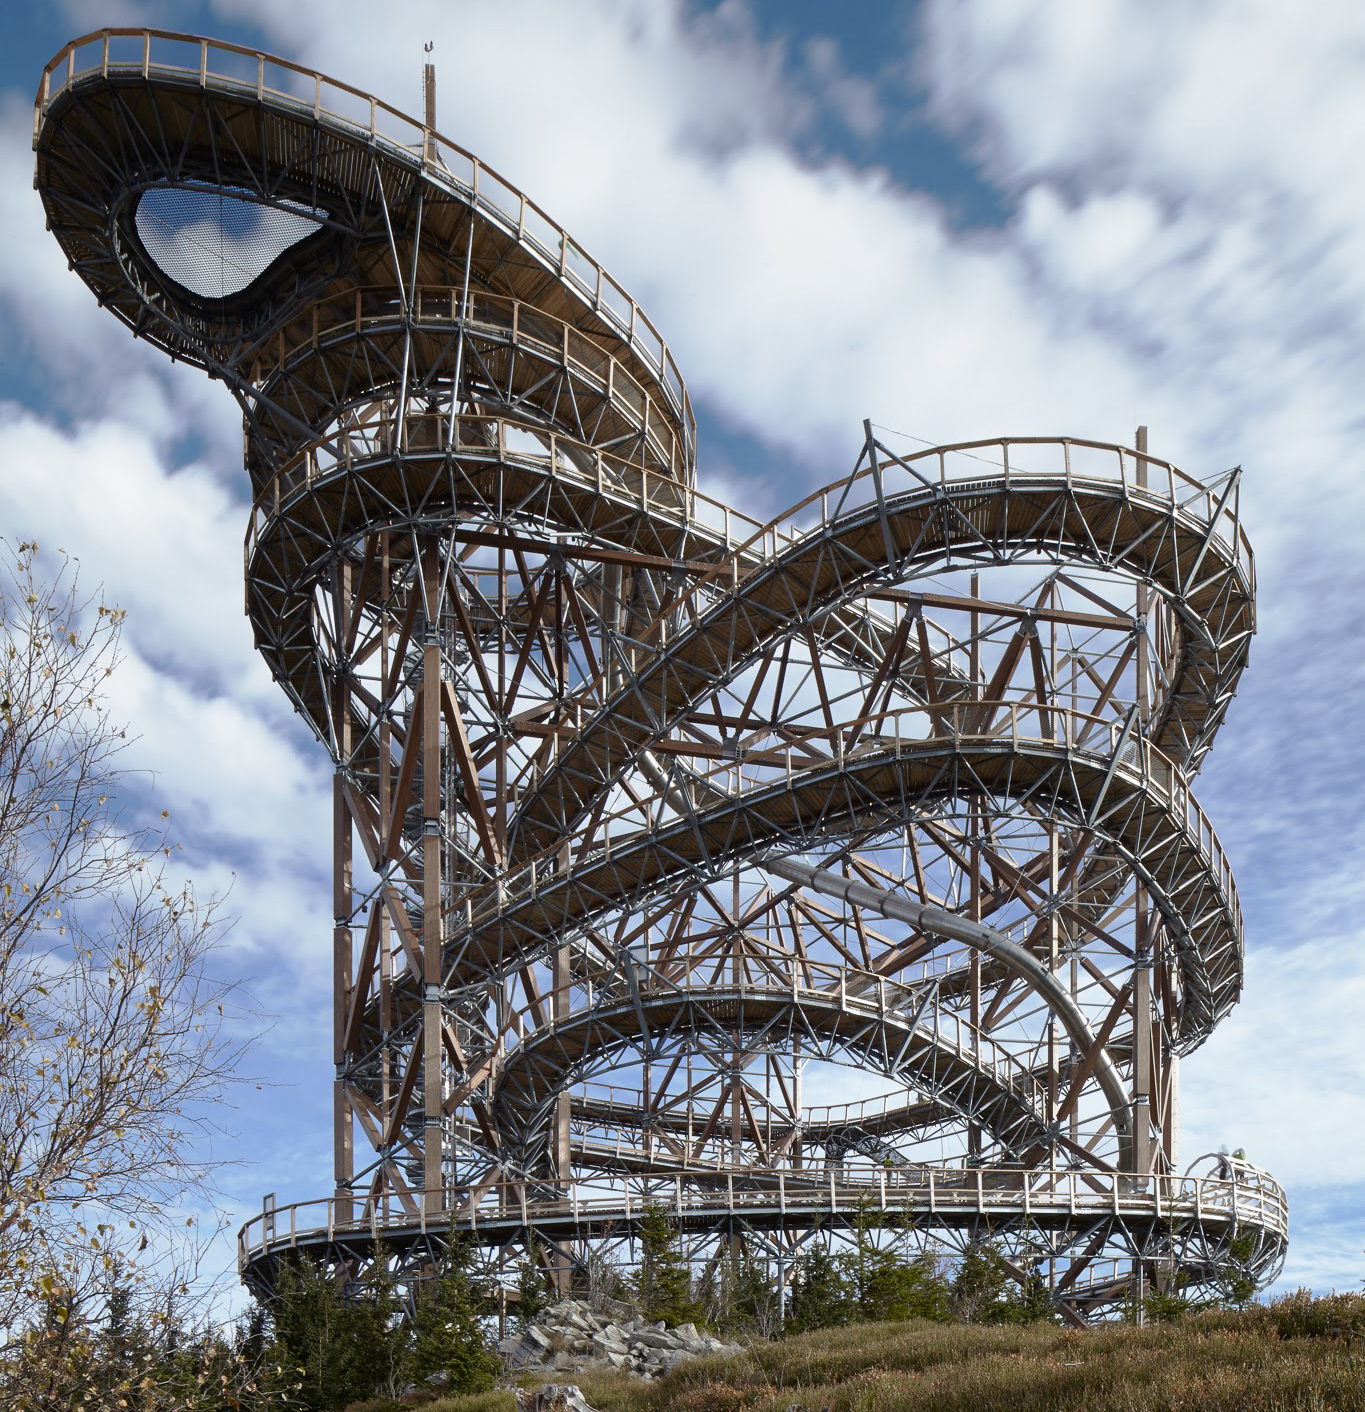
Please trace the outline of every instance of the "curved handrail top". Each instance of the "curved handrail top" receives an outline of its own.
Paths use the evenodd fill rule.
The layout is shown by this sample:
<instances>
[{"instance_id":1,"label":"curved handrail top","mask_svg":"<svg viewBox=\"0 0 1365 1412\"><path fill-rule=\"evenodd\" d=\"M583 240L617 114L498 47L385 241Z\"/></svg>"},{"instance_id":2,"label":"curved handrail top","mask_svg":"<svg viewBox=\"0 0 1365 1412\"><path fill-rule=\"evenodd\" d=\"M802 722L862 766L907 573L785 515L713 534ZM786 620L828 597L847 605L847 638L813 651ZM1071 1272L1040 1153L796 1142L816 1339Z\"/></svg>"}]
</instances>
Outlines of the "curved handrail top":
<instances>
[{"instance_id":1,"label":"curved handrail top","mask_svg":"<svg viewBox=\"0 0 1365 1412\"><path fill-rule=\"evenodd\" d=\"M1082 745L1091 735L1108 741L1110 757L1120 744L1133 758L1116 760L1114 773L1137 774L1141 786L1167 804L1183 820L1200 856L1222 881L1235 927L1241 930L1241 908L1234 876L1221 842L1183 771L1155 743L1133 734L1123 743L1124 723L1116 718L1099 716L1058 705L1042 707L1041 712L1064 723L1062 731L1049 734L1020 729L1020 718L1040 715L1039 704L1026 700L973 701L903 706L849 722L803 730L798 740L742 750L737 757L714 761L700 760L693 768L694 778L737 801L745 792L715 782L738 775L746 765L780 771L791 756L823 741L831 747L828 758L804 759L791 776L889 749L896 754L958 742L982 741L986 746L1021 745L1081 751L1099 761L1109 758ZM549 879L558 871L559 845L548 846L505 875L503 883L507 899L534 896L539 878ZM659 826L640 826L613 836L609 830L613 820L639 820L639 805L628 804L602 818L602 843L587 856L607 856L649 837ZM960 726L961 718L988 711L993 715L1008 714L1008 719L987 732ZM860 743L845 754L842 737L857 729ZM901 733L902 722L927 722L929 728ZM771 776L754 780L749 788L762 789L773 783Z\"/></svg>"},{"instance_id":2,"label":"curved handrail top","mask_svg":"<svg viewBox=\"0 0 1365 1412\"><path fill-rule=\"evenodd\" d=\"M866 1181L849 1180L831 1170L743 1169L731 1173L725 1190L693 1190L678 1173L665 1199L678 1216L748 1208L765 1201L821 1209L857 1205L884 1190L887 1209L915 1208L910 1197L922 1193L929 1209L941 1214L955 1210L1005 1215L1014 1207L1033 1218L1086 1211L1163 1222L1185 1219L1256 1225L1282 1240L1288 1235L1288 1203L1282 1189L1248 1188L1234 1179L1069 1171L1049 1174L1047 1188L1030 1189L1028 1169L939 1168L914 1165L891 1170L869 1162ZM590 1182L570 1193L547 1198L528 1195L526 1182L496 1181L430 1193L440 1199L427 1204L421 1191L411 1193L415 1209L392 1216L373 1207L363 1195L316 1198L256 1213L238 1229L238 1253L241 1267L277 1248L349 1235L380 1237L389 1232L442 1235L450 1230L452 1216L476 1235L480 1226L556 1216L573 1220L605 1216L629 1220L661 1200L660 1191L631 1192L629 1186L597 1193ZM843 1163L841 1173L863 1164Z\"/></svg>"},{"instance_id":3,"label":"curved handrail top","mask_svg":"<svg viewBox=\"0 0 1365 1412\"><path fill-rule=\"evenodd\" d=\"M780 1115L780 1122L805 1128L821 1128L847 1123L855 1119L881 1116L901 1110L909 1110L926 1102L925 1096L913 1090L899 1089L887 1093L841 1104L822 1104L804 1105L796 1118L786 1114ZM588 1079L583 1081L581 1089L571 1090L571 1096L586 1103L597 1103L620 1108L625 1111L635 1110L644 1111L643 1089Z\"/></svg>"},{"instance_id":4,"label":"curved handrail top","mask_svg":"<svg viewBox=\"0 0 1365 1412\"><path fill-rule=\"evenodd\" d=\"M59 94L90 73L139 73L144 77L193 78L206 89L211 81L229 91L244 91L285 104L317 119L325 117L389 146L407 159L418 158L424 171L468 193L473 205L502 219L507 229L539 251L580 296L586 296L595 312L617 328L677 401L689 439L695 444L695 421L686 387L667 343L635 300L537 204L468 150L391 105L351 85L265 51L201 35L150 27L105 27L69 41L45 66L35 99L33 139L35 149L48 108ZM152 43L199 46L198 67L154 60ZM298 77L313 86L312 104L290 91L265 84L266 66ZM344 95L368 110L368 124L323 103L324 92ZM213 53L254 60L256 70L254 81L226 65L213 69L208 61ZM141 39L143 52L137 58L110 58L110 40ZM98 62L77 67L78 52L99 44ZM434 152L455 158L454 169L438 155L434 160L426 154ZM468 168L469 180L461 183L455 168ZM378 126L381 113L393 131ZM52 82L65 66L64 80ZM504 200L517 209L509 210L499 203Z\"/></svg>"},{"instance_id":5,"label":"curved handrail top","mask_svg":"<svg viewBox=\"0 0 1365 1412\"><path fill-rule=\"evenodd\" d=\"M884 1023L911 1019L904 1012L923 1001L923 987L908 986L871 972L854 971L815 961L810 968L842 977L838 984L812 985L795 980L766 983L744 979L716 984L682 984L651 972L658 984L643 976L635 996L608 995L597 1003L568 1013L562 1020L534 1026L523 1023L536 1017L540 1007L533 1001L513 1013L520 1042L505 1051L496 1086L509 1082L520 1065L561 1034L675 1005L719 1007L730 1005L826 1006L843 1016L877 1017ZM936 1011L933 1024L914 1024L911 1033L933 1040L933 1048L955 1057L971 1056L981 1070L993 1073L1004 1088L1028 1098L1042 1091L1042 1081L1019 1057L989 1037L972 1035L969 1021L954 1012L944 1016ZM640 1037L621 1026L614 1046L603 1046L597 1053L605 1061L615 1053L616 1046L638 1042ZM852 974L853 984L841 979ZM855 988L866 981L865 991Z\"/></svg>"},{"instance_id":6,"label":"curved handrail top","mask_svg":"<svg viewBox=\"0 0 1365 1412\"><path fill-rule=\"evenodd\" d=\"M583 482L584 489L596 489L592 477L578 471L566 450L593 462L604 493L623 496L652 516L673 514L678 525L710 540L710 548L724 552L717 564L729 574L738 547L729 527L734 522L751 533L765 529L756 519L674 478L558 431L545 430L540 448L514 447L507 438L532 435L521 424L502 415L459 413L454 420L456 428L489 427L497 430L496 442L490 446L471 439L467 444L457 441L455 455L530 468ZM381 462L392 455L388 450L359 451L325 466L319 463L318 452L325 450L333 438L323 437L299 450L264 482L254 496L246 534L247 558L264 525L297 493L346 472L349 463L360 466ZM402 418L386 415L365 423L365 431L381 434L393 428L429 422L445 428L451 419L445 414L417 413Z\"/></svg>"},{"instance_id":7,"label":"curved handrail top","mask_svg":"<svg viewBox=\"0 0 1365 1412\"><path fill-rule=\"evenodd\" d=\"M794 527L801 512L822 509L817 526L824 529L831 521L824 508L859 482L897 472L921 462L937 460L939 474L924 478L925 486L962 487L978 481L996 480L1001 471L1007 484L1055 479L1057 473L1009 465L1010 446L1044 446L1062 450L1066 479L1081 484L1112 484L1116 481L1128 492L1160 499L1159 487L1141 483L1127 472L1129 463L1166 475L1170 488L1169 499L1182 508L1202 496L1217 516L1211 523L1230 522L1232 536L1223 536L1254 593L1254 554L1239 515L1225 507L1217 509L1218 496L1214 488L1170 462L1119 444L1077 437L999 436L926 447L889 462L880 462L818 488L766 524L757 536L737 547L736 553L749 553L755 542L785 519L791 528L787 537L794 542L807 533ZM1118 460L1118 476L1097 475L1091 466L1082 473L1072 473L1070 451L1072 447L1111 454ZM951 476L947 472L947 458L997 448L1003 458L997 462L983 462L985 469ZM875 500L852 502L849 513L869 507ZM1177 485L1189 493L1185 499L1176 498Z\"/></svg>"},{"instance_id":8,"label":"curved handrail top","mask_svg":"<svg viewBox=\"0 0 1365 1412\"><path fill-rule=\"evenodd\" d=\"M1073 497L1082 489L1178 521L1196 540L1199 552L1166 564L1172 581L1158 590L1177 597L1211 584L1214 564L1243 580L1232 600L1241 613L1237 623L1221 612L1219 632L1239 641L1254 624L1254 559L1235 507L1228 509L1231 481L1223 497L1167 462L1143 459L1141 464L1165 468L1167 488L1140 485L1130 470L1135 453L1116 444L1067 438L1036 437L966 442L916 453L916 459L937 458L939 480L916 475L911 484L884 488L881 468L867 468L805 498L791 514L819 501L821 515L815 529L802 531L744 576L735 571L756 541L772 533L770 526L734 552L735 567L719 566L694 578L670 604L670 613L692 600L692 624L674 636L669 651L638 668L627 690L632 696L659 673L691 674L678 691L678 712L684 709L690 693L714 686L714 673L679 656L715 634L720 642L733 632L750 590L771 583L789 587L787 577L799 584L801 570L831 546L845 546L851 534L867 534L867 551L848 554L858 565L848 576L873 575L875 565L897 563L894 543L883 519L884 562L875 531L876 515L898 514L906 505L931 514L934 501L980 490L1008 497L1016 486L1023 495L1035 484L1055 494L1063 485ZM550 768L545 780L576 807L585 808L592 799L574 794L577 780L588 777L580 763L601 751L617 717L618 700L612 699L599 706L596 719ZM1001 447L1003 473L986 477L973 469L964 480L948 477L947 460L955 449ZM1059 463L1046 470L1010 471L1010 446L1050 447ZM1100 471L1116 465L1118 474L1076 473L1071 452L1076 446L1102 452ZM1194 653L1223 646L1222 637L1196 625L1187 650ZM1240 672L1244 653L1236 652L1219 666L1229 690ZM873 476L878 478L865 498L850 504L849 486ZM730 580L728 599L709 605L706 599L722 576ZM942 549L934 539L935 553L952 552L946 514ZM1207 711L1212 698L1203 689L1189 698ZM1207 560L1203 579L1193 584L1190 577ZM543 820L527 819L526 828L544 828ZM1191 505L1200 498L1205 502L1202 517ZM850 598L858 591L846 584L840 591ZM1158 542L1143 534L1133 545ZM827 502L832 491L840 498L831 510ZM1164 699L1173 702L1174 682ZM966 515L960 522L976 533ZM1032 547L1032 537L1015 542Z\"/></svg>"},{"instance_id":9,"label":"curved handrail top","mask_svg":"<svg viewBox=\"0 0 1365 1412\"><path fill-rule=\"evenodd\" d=\"M1239 994L1243 946L1243 921L1235 880L1222 845L1182 773L1151 742L1129 739L1119 759L1113 753L1121 741L1122 723L1077 713L1075 717L1101 725L1110 743L1109 753L1084 751L1084 762L1111 781L1121 780L1170 812L1170 819L1220 897L1221 907L1201 917L1196 935L1181 925L1175 951L1183 974L1202 973L1228 955L1234 967L1214 988L1220 998L1201 1022L1204 1011L1189 1011L1190 1034L1203 1039ZM1021 746L1032 752L1062 752L1072 766L1081 762L1069 725L1072 714L1065 708L1049 708L1069 723L1063 739L1018 730L1018 716L1036 713L1036 704L1016 702L994 703L1010 713L1011 729L984 736L955 732L874 737L872 745L802 765L805 774L909 759L918 750L962 749L978 742L990 758L1007 749L1010 759L1019 756ZM531 913L545 903L547 887L556 895L564 884L558 851L549 847L504 875L502 888L456 901L446 914L456 919L457 934L466 942L478 934L491 944L494 935L532 926ZM573 861L572 875L586 868L605 874L630 858L642 857L691 823L651 827L635 818L629 831L612 836L609 817L602 820L602 843ZM797 770L786 776L780 765L794 747L785 744L776 750L752 752L773 765L770 774L723 802L727 808L737 807L746 795L757 797L764 789L791 789ZM886 713L885 719L950 714L952 707L917 705ZM1162 879L1144 870L1143 879L1156 896L1165 895ZM522 947L500 964L522 964L528 952ZM733 770L748 761L722 761L713 773ZM587 913L575 917L576 926L587 923ZM970 703L962 709L975 710L981 703ZM837 736L842 728L821 733Z\"/></svg>"}]
</instances>

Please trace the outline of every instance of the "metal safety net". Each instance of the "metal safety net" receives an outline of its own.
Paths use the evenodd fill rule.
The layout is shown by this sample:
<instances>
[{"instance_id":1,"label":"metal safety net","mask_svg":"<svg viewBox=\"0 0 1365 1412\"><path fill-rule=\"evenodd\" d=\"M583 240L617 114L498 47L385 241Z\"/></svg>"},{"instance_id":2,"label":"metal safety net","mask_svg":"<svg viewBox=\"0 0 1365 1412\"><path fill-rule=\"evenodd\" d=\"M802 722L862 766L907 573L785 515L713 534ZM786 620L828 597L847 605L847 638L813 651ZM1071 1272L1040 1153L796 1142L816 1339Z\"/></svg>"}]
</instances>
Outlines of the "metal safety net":
<instances>
[{"instance_id":1,"label":"metal safety net","mask_svg":"<svg viewBox=\"0 0 1365 1412\"><path fill-rule=\"evenodd\" d=\"M185 289L203 298L222 299L243 291L265 272L283 253L321 228L321 213L296 203L267 204L217 188L166 186L148 189L139 199L134 222L142 245L161 270Z\"/></svg>"}]
</instances>

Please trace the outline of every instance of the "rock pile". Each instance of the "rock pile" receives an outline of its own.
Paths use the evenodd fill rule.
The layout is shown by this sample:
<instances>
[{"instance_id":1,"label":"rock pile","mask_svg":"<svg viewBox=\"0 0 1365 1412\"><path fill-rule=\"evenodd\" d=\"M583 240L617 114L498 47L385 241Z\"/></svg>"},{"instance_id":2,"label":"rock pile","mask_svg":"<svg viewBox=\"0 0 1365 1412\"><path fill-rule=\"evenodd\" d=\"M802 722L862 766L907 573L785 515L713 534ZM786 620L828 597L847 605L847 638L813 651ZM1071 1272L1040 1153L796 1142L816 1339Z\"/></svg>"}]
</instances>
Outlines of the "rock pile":
<instances>
[{"instance_id":1,"label":"rock pile","mask_svg":"<svg viewBox=\"0 0 1365 1412\"><path fill-rule=\"evenodd\" d=\"M546 1384L537 1391L517 1389L515 1393L517 1412L596 1412L587 1402L576 1385Z\"/></svg>"},{"instance_id":2,"label":"rock pile","mask_svg":"<svg viewBox=\"0 0 1365 1412\"><path fill-rule=\"evenodd\" d=\"M497 1347L514 1370L541 1369L557 1373L609 1368L624 1370L649 1379L661 1377L682 1361L716 1353L743 1351L741 1345L725 1343L687 1323L668 1329L662 1321L650 1322L638 1317L631 1306L607 1300L595 1308L584 1301L566 1298L545 1309L523 1335L502 1339Z\"/></svg>"}]
</instances>

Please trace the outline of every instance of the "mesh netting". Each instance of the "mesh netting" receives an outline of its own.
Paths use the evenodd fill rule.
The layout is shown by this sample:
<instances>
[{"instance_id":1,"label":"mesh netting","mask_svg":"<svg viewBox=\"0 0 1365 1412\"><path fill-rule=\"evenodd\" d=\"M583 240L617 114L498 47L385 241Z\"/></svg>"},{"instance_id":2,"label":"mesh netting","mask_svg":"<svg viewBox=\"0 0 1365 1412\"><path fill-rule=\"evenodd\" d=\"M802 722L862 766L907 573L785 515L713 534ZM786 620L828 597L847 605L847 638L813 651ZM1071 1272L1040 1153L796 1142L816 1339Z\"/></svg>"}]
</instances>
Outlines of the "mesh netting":
<instances>
[{"instance_id":1,"label":"mesh netting","mask_svg":"<svg viewBox=\"0 0 1365 1412\"><path fill-rule=\"evenodd\" d=\"M321 223L309 208L296 205L265 205L218 188L160 187L147 190L139 200L135 216L136 229L145 249L158 266L182 287L204 298L223 298L245 289L285 251L318 229Z\"/></svg>"}]
</instances>

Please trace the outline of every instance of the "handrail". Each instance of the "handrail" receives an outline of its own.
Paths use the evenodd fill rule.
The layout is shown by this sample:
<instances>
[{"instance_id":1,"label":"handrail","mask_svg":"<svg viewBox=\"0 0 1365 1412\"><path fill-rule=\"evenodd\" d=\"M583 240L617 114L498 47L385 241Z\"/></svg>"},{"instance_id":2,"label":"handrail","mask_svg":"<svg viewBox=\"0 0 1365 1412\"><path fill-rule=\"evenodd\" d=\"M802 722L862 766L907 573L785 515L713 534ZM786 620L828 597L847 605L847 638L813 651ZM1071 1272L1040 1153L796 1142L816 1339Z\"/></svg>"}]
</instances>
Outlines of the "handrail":
<instances>
[{"instance_id":1,"label":"handrail","mask_svg":"<svg viewBox=\"0 0 1365 1412\"><path fill-rule=\"evenodd\" d=\"M763 528L758 521L673 478L552 430L530 432L517 422L496 416L463 414L455 416L453 446L459 455L487 458L501 463L535 465L562 479L577 479L597 494L626 497L657 521L672 517L676 525L707 536L723 573L732 573L737 550L733 526L742 532ZM346 428L299 451L257 491L248 523L244 551L248 566L266 525L296 497L334 475L389 456L406 431L409 446L416 447L414 430L429 425L437 435L431 444L433 449L446 445L449 415L410 412L405 418L383 411L352 431ZM770 525L773 550L789 541ZM586 459L593 467L592 475L578 469L576 462ZM544 449L533 451L525 444L533 436ZM480 431L492 431L494 440L491 446Z\"/></svg>"},{"instance_id":2,"label":"handrail","mask_svg":"<svg viewBox=\"0 0 1365 1412\"><path fill-rule=\"evenodd\" d=\"M849 722L803 729L798 740L739 750L730 758L709 761L699 756L692 772L697 782L736 801L785 777L788 782L832 765L841 767L880 752L899 759L912 750L979 739L997 745L1008 741L1014 754L1028 745L1081 752L1107 764L1122 742L1123 751L1114 768L1137 777L1142 787L1168 806L1211 875L1218 879L1239 945L1243 929L1240 902L1231 866L1211 822L1177 765L1154 744L1133 734L1124 741L1124 722L1058 706L1040 706L1032 701L970 702L899 707ZM657 826L639 824L639 805L630 804L602 817L599 846L575 860L575 867L595 857L608 858L647 839ZM558 846L546 849L502 877L503 908L519 896L534 896L538 882L556 873L560 854ZM1047 715L1054 724L1051 733L1021 729L1021 717ZM986 713L1006 717L989 730L973 729L974 721ZM1109 755L1077 743L1094 737L1109 739ZM857 746L844 750L843 740L857 732ZM828 747L828 755L809 758L821 743ZM613 835L612 826L623 821L632 826ZM926 728L903 730L910 722L922 722Z\"/></svg>"},{"instance_id":3,"label":"handrail","mask_svg":"<svg viewBox=\"0 0 1365 1412\"><path fill-rule=\"evenodd\" d=\"M510 339L514 345L562 360L564 366L597 381L620 416L632 419L646 438L659 445L661 432L666 434L667 445L658 452L676 481L690 481L692 471L680 451L673 423L663 418L650 391L610 352L580 330L515 297L477 290L469 293L466 306L463 285L420 285L414 290L410 314L393 286L356 287L313 303L305 335L296 342L270 344L252 371L252 382L263 387L273 375L285 373L298 360L316 353L322 345L342 336L359 335L391 321L405 322L410 316L418 328L462 323L467 332Z\"/></svg>"},{"instance_id":4,"label":"handrail","mask_svg":"<svg viewBox=\"0 0 1365 1412\"><path fill-rule=\"evenodd\" d=\"M708 634L730 630L750 590L760 586L760 574L779 581L786 572L798 576L853 527L864 531L869 513L886 513L888 504L931 504L959 489L1027 490L1029 486L1065 487L1072 496L1088 490L1194 521L1184 528L1203 544L1179 564L1171 563L1170 591L1178 597L1192 597L1205 587L1213 562L1205 551L1225 542L1230 564L1246 579L1245 592L1230 595L1248 609L1244 622L1232 623L1224 601L1223 632L1236 632L1235 644L1250 631L1255 561L1237 515L1236 496L1195 480L1173 466L1113 444L1068 438L1034 437L974 441L933 448L901 461L867 467L798 503L787 522L795 528L805 510L819 510L818 527L797 530L784 544L768 543L776 525L764 527L734 551L732 563L698 574L669 605L669 612L692 617L693 625L674 636L671 650L638 667L624 695L650 691L654 678L675 665L690 673L688 689L699 691L711 675L702 661L690 665L680 644L709 643ZM617 750L615 770L600 778L582 767L583 757L608 738L599 727L617 718L621 702L613 697L598 705L577 738L550 768L570 807L586 810L592 799L574 794L577 780L593 777L598 791L616 784L622 771L630 767L631 750ZM860 583L874 571L866 553L848 554L850 574ZM1181 637L1196 652L1201 638L1213 649L1222 644L1198 625ZM734 613L705 607L718 588L734 595ZM998 449L1002 461L984 476L974 450ZM1234 650L1219 665L1229 688L1243 658ZM1212 700L1203 681L1188 697L1193 710ZM888 564L896 551L885 523L883 529ZM1046 452L1050 461L1041 469L1026 453ZM674 709L679 719L689 703L684 689ZM738 572L740 564L757 556L760 562L745 575ZM1208 560L1204 579L1194 581L1190 575ZM1168 702L1180 694L1174 681L1163 696ZM915 464L931 457L928 477ZM655 711L657 721L669 718L671 710ZM859 596L857 586L848 587L848 600ZM942 553L952 546L945 528ZM1202 500L1206 521L1198 518L1198 502ZM639 744L652 743L641 729ZM964 516L968 534L977 532Z\"/></svg>"},{"instance_id":5,"label":"handrail","mask_svg":"<svg viewBox=\"0 0 1365 1412\"><path fill-rule=\"evenodd\" d=\"M649 516L667 519L670 509L679 514L677 480L551 431L537 434L546 449L541 455L508 443L527 440L525 430L496 417L456 417L454 444L462 454L545 468L561 479L576 480L600 494L625 494ZM818 502L824 513L831 490L847 489L847 480L808 496L785 520L762 523L694 489L686 491L686 510L676 521L696 532L703 528L722 530L714 539L715 566L686 584L669 609L676 613L689 597L714 589L719 580L742 589L744 580L811 535L793 517ZM322 440L296 454L259 492L254 502L245 545L247 565L266 523L296 494L357 461L383 458L406 435L410 443L425 414L403 416L382 409L357 436L362 454L354 456L351 442L343 436L340 456L332 438ZM950 455L985 447L1002 448L1004 473L1012 485L1056 477L1057 467L1046 473L1009 466L1009 447L1044 447L1061 454L1070 483L1117 484L1124 494L1157 495L1149 480L1139 487L1128 462L1138 453L1107 443L1037 437L960 443L923 452L910 460L936 457L942 486L959 483L946 475ZM1200 496L1223 518L1236 511L1219 510L1215 491L1168 464L1143 456L1142 465L1163 468L1171 485L1170 502L1185 507ZM1077 446L1102 452L1101 465L1117 465L1117 481L1079 473L1070 453ZM435 448L446 444L450 418L430 413ZM1243 530L1232 520L1246 555L1245 570L1254 580L1254 563ZM960 463L974 485L982 482L978 459ZM491 448L476 430L492 428L497 444ZM578 470L575 462L587 457L595 473ZM1175 499L1175 488L1190 492L1182 502ZM851 479L856 483L872 473L864 470ZM1055 715L1064 709L1058 706L1046 708Z\"/></svg>"},{"instance_id":6,"label":"handrail","mask_svg":"<svg viewBox=\"0 0 1365 1412\"><path fill-rule=\"evenodd\" d=\"M674 1178L576 1182L573 1194L528 1196L528 1183L502 1179L428 1193L408 1193L413 1209L391 1214L396 1198L377 1208L361 1196L320 1198L264 1211L247 1220L237 1233L240 1268L269 1253L312 1241L368 1232L377 1239L391 1229L444 1234L452 1225L477 1236L480 1228L509 1223L638 1219L647 1206L663 1205L680 1221L721 1211L745 1212L777 1204L784 1210L805 1208L815 1214L857 1209L872 1197L883 1208L914 1213L922 1203L939 1215L976 1214L1002 1219L1026 1212L1033 1221L1088 1212L1175 1224L1186 1221L1258 1228L1282 1241L1288 1236L1288 1198L1279 1183L1249 1185L1229 1178L1075 1172L1037 1173L1024 1169L945 1168L844 1163L839 1170L861 1173L862 1181L826 1169L734 1167L723 1191L696 1187Z\"/></svg>"},{"instance_id":7,"label":"handrail","mask_svg":"<svg viewBox=\"0 0 1365 1412\"><path fill-rule=\"evenodd\" d=\"M925 1097L913 1091L901 1090L841 1104L811 1105L804 1108L799 1121L804 1129L844 1126L856 1126L859 1122L886 1117L898 1112L907 1112L925 1103Z\"/></svg>"},{"instance_id":8,"label":"handrail","mask_svg":"<svg viewBox=\"0 0 1365 1412\"><path fill-rule=\"evenodd\" d=\"M34 147L50 105L60 93L88 75L132 74L188 80L203 88L217 86L285 106L316 121L327 118L421 163L425 172L469 198L471 204L534 252L623 336L644 363L658 373L666 396L682 420L690 451L695 449L695 422L686 388L667 343L633 298L556 223L542 209L473 154L389 104L350 85L258 49L170 30L114 27L95 31L67 43L45 66L35 101Z\"/></svg>"},{"instance_id":9,"label":"handrail","mask_svg":"<svg viewBox=\"0 0 1365 1412\"><path fill-rule=\"evenodd\" d=\"M926 1101L925 1096L911 1090L901 1090L841 1104L804 1105L798 1115L774 1115L774 1125L780 1122L806 1130L855 1124L859 1121L886 1116L919 1107ZM589 1079L572 1092L574 1097L579 1097L586 1103L598 1103L638 1114L643 1111L643 1097L641 1088L608 1083Z\"/></svg>"},{"instance_id":10,"label":"handrail","mask_svg":"<svg viewBox=\"0 0 1365 1412\"><path fill-rule=\"evenodd\" d=\"M1164 501L1187 513L1202 500L1212 534L1223 525L1222 539L1234 550L1235 562L1255 593L1254 555L1245 529L1241 526L1237 496L1223 498L1218 485L1205 483L1171 463L1121 445L1083 438L1027 436L980 439L929 447L889 461L879 461L812 492L783 514L794 525L806 511L819 513L819 524L832 532L843 513L866 508L896 493L887 483L888 478L905 480L904 488L946 489L980 484L1002 475L1007 487L1063 477L1070 484L1118 484L1125 497ZM1059 455L1061 464L1045 470L1010 462L1012 448L1046 448ZM1073 456L1076 451L1100 453L1097 462L1078 469ZM975 452L998 451L1000 461L987 461ZM872 492L860 500L853 491L866 485ZM1117 464L1117 474L1102 472L1111 459ZM949 475L950 458L962 471ZM923 473L919 463L931 463L930 474ZM741 553L752 547L747 543L740 546Z\"/></svg>"},{"instance_id":11,"label":"handrail","mask_svg":"<svg viewBox=\"0 0 1365 1412\"><path fill-rule=\"evenodd\" d=\"M699 996L709 1005L719 1005L731 1000L776 1003L798 1007L803 1004L835 1005L841 1015L877 1016L883 1027L901 1020L907 1024L924 999L922 987L903 985L884 976L812 959L803 966L810 975L828 978L828 985L805 984L795 979L762 983L743 978L719 983L677 984L649 971L639 978L632 996L603 993L558 1021L536 1023L543 1007L533 1000L504 1020L501 1033L511 1042L501 1053L497 1083L500 1089L516 1073L521 1057L563 1030L595 1022L604 1011L634 1011L636 998L645 1012L660 1006L694 1003ZM1027 1106L1040 1109L1043 1084L1021 1060L987 1036L980 1035L963 1016L932 1006L932 1019L921 1019L914 1030L938 1050L991 1075L1000 1091L1015 1095ZM542 1060L535 1069L540 1082L545 1077ZM605 1060L615 1049L604 1046L599 1051Z\"/></svg>"}]
</instances>

